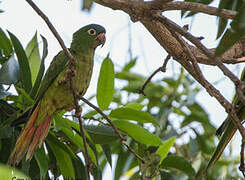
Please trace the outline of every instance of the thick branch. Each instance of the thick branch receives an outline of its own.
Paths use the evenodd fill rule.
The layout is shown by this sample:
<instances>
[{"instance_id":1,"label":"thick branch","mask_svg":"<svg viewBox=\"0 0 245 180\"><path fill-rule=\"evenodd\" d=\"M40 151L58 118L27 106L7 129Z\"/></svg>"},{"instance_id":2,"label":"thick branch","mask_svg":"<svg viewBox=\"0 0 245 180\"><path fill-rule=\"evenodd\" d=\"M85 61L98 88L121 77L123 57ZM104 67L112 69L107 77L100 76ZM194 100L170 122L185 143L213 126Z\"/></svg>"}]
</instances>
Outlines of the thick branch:
<instances>
[{"instance_id":1,"label":"thick branch","mask_svg":"<svg viewBox=\"0 0 245 180\"><path fill-rule=\"evenodd\" d=\"M131 17L134 16L135 20L140 20L148 30L155 38L166 51L171 55L175 55L175 57L182 56L181 60L182 59L189 60L188 56L184 55L185 54L181 46L172 35L168 30L162 23L152 20L146 20L145 17L147 17L147 13L151 14L155 12L150 12L150 7L151 9L152 4L161 2L161 0L150 2L140 2L124 0L96 0L96 2L104 6L123 11L130 15ZM220 57L219 58L223 63L232 64L242 63L244 61L239 61L238 58L242 58L245 54L245 40L240 40L235 44ZM210 65L216 65L215 61L210 61L210 59L196 47L191 45L188 45L190 49L196 58L198 63ZM167 3L161 3L163 7L170 5L173 9L178 3L182 5L187 7L187 4L183 4L186 2L171 2ZM216 49L212 48L214 49L209 49L213 54ZM194 9L195 5L190 4L192 5L188 6ZM233 13L230 12L230 14L234 14L236 12L232 11Z\"/></svg>"}]
</instances>

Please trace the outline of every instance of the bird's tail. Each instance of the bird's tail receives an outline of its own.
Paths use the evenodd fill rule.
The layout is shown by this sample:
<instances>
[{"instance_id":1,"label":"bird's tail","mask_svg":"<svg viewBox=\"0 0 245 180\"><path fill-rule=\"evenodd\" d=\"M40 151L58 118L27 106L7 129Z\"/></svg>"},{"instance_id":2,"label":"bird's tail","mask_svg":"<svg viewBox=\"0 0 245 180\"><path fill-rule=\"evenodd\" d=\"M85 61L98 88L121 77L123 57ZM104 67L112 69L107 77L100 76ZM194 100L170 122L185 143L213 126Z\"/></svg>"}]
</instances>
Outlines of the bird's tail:
<instances>
[{"instance_id":1,"label":"bird's tail","mask_svg":"<svg viewBox=\"0 0 245 180\"><path fill-rule=\"evenodd\" d=\"M37 119L39 110L40 109L40 105L38 105L32 114L24 129L22 131L20 135L17 140L16 144L8 160L8 164L10 165L17 164L22 159L26 152L27 152L26 156L26 160L30 160L32 157L36 148L39 146L39 148L40 148L42 144L48 133L49 129L51 125L51 119L52 119L50 115L45 117L44 121L41 123L37 125L35 123Z\"/></svg>"}]
</instances>

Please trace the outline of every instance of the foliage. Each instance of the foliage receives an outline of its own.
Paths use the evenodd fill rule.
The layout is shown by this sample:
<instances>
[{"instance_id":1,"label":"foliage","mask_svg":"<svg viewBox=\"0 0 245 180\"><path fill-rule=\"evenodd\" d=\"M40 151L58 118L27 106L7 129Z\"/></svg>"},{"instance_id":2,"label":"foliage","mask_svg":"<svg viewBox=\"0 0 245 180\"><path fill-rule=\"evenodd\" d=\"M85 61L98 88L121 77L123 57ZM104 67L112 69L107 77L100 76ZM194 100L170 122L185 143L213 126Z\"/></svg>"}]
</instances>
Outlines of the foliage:
<instances>
[{"instance_id":1,"label":"foliage","mask_svg":"<svg viewBox=\"0 0 245 180\"><path fill-rule=\"evenodd\" d=\"M83 115L89 154L92 162L91 174L96 179L102 179L102 173L107 163L111 166L115 164L114 175L114 180L126 175L130 179L139 179L140 174L146 178L160 177L164 179L200 179L204 168L215 147L215 128L210 122L208 115L202 107L195 99L196 94L200 91L188 74L187 75L183 69L172 77L166 77L149 83L145 90L147 96L139 95L138 91L146 80L145 76L133 73L133 67L137 63L136 59L130 61L119 71L115 73L113 64L108 55L104 60L101 67L96 98L99 106L108 116L123 135L131 148L144 159L145 163L142 163L120 143L120 140L114 131L101 115L90 109ZM11 122L16 119L22 122L27 119L28 110L32 107L34 98L44 73L44 62L47 55L47 40L42 36L43 48L42 58L39 54L39 47L36 33L25 50L16 36L9 32L9 38L0 28L0 57L2 66L0 74L5 75L0 82L0 163L6 163L17 137L23 126L17 127L10 127ZM77 119L66 118L64 110L53 117L53 124L44 145L36 151L33 159L29 163L23 159L17 167L30 177L35 178L48 179L48 169L54 177L74 178L86 179L84 162L81 158L84 154L84 148ZM237 158L223 156L214 168L209 171L206 179L216 179L220 177L225 179L238 178L239 174L234 169L239 162ZM124 84L122 88L114 88L114 80ZM14 69L6 68L9 63L14 63ZM17 61L13 58L16 53ZM13 88L17 92L9 91Z\"/></svg>"}]
</instances>

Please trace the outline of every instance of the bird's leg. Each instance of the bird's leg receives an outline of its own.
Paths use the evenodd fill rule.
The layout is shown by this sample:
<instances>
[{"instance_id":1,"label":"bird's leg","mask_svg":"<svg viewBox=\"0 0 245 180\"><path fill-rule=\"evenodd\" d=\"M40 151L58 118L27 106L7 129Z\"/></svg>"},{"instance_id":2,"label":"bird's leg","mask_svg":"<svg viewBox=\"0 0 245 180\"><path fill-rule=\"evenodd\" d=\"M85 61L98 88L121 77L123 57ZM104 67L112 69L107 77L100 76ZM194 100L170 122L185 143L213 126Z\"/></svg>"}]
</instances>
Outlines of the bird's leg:
<instances>
[{"instance_id":1,"label":"bird's leg","mask_svg":"<svg viewBox=\"0 0 245 180\"><path fill-rule=\"evenodd\" d=\"M75 117L79 117L82 113L82 108L80 105L78 109L77 110L75 105L73 105L68 107L64 110L69 111L71 111L75 109L76 110L75 115Z\"/></svg>"}]
</instances>

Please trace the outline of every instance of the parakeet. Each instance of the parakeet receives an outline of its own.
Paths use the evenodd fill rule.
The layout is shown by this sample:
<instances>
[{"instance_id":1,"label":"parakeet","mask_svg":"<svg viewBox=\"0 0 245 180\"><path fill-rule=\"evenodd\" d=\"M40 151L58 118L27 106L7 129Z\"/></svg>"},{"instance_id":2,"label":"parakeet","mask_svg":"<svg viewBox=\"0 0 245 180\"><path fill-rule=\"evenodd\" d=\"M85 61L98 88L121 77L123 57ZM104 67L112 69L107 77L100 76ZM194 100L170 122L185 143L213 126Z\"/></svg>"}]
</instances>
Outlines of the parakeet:
<instances>
[{"instance_id":1,"label":"parakeet","mask_svg":"<svg viewBox=\"0 0 245 180\"><path fill-rule=\"evenodd\" d=\"M232 118L228 115L224 122L222 124L218 129L216 132L216 134L221 136L221 138L217 146L215 151L212 156L211 160L210 160L206 169L206 171L215 164L218 159L219 159L225 148L230 141L233 136L237 130L237 128L233 123L233 122ZM245 106L240 100L237 94L236 94L233 99L232 103L235 105L236 111L238 117L241 122L245 120ZM245 67L241 75L241 81L245 81ZM244 90L244 94L245 96L245 92Z\"/></svg>"},{"instance_id":2,"label":"parakeet","mask_svg":"<svg viewBox=\"0 0 245 180\"><path fill-rule=\"evenodd\" d=\"M26 153L26 160L30 160L38 146L40 148L48 133L53 115L58 112L65 109L70 110L74 108L74 99L71 91L69 82L63 82L64 78L67 74L68 64L69 60L63 51L60 51L54 58L49 67L42 81L35 100L35 105L33 110L25 127L18 138L15 146L8 160L9 165L18 163ZM76 60L75 71L75 75L73 78L74 85L76 90L81 96L84 95L89 85L92 73L94 52L97 46L101 45L103 46L105 42L105 35L106 31L105 28L100 25L95 24L91 24L83 27L74 33L70 48L69 50L75 59Z\"/></svg>"}]
</instances>

